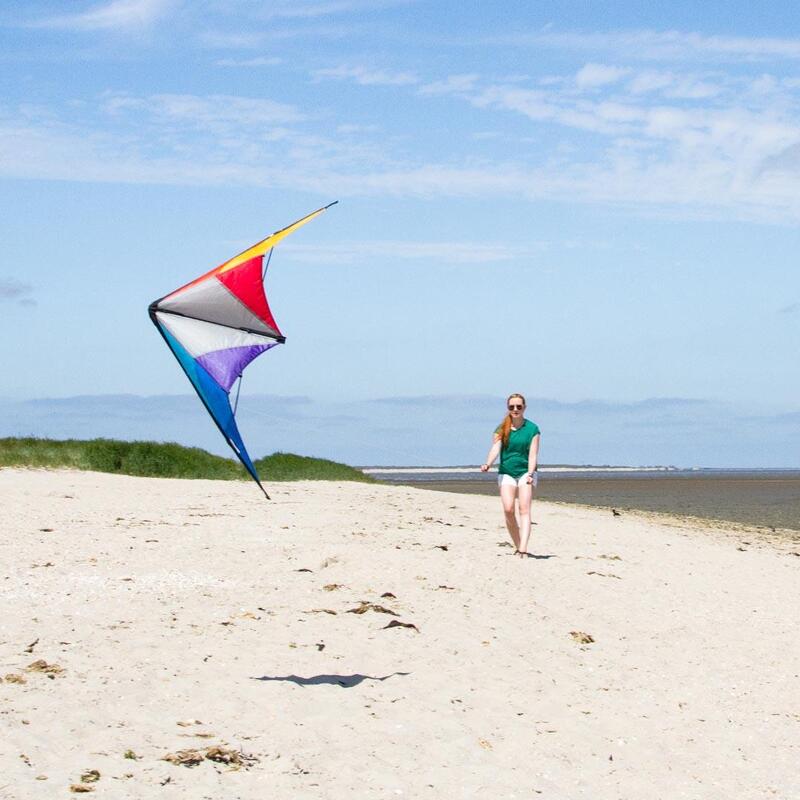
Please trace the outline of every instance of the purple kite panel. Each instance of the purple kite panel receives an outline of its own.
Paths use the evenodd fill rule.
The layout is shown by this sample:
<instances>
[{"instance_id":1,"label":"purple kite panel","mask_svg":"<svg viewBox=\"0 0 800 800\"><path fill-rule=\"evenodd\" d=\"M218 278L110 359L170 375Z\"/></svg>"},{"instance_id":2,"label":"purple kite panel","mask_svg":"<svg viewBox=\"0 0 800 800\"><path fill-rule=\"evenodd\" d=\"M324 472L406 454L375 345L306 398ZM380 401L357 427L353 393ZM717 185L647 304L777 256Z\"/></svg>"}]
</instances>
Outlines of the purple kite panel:
<instances>
[{"instance_id":1,"label":"purple kite panel","mask_svg":"<svg viewBox=\"0 0 800 800\"><path fill-rule=\"evenodd\" d=\"M276 342L262 345L255 345L238 347L209 352L197 358L197 362L202 366L226 392L230 391L232 385L240 375L245 366L262 353L275 346Z\"/></svg>"}]
</instances>

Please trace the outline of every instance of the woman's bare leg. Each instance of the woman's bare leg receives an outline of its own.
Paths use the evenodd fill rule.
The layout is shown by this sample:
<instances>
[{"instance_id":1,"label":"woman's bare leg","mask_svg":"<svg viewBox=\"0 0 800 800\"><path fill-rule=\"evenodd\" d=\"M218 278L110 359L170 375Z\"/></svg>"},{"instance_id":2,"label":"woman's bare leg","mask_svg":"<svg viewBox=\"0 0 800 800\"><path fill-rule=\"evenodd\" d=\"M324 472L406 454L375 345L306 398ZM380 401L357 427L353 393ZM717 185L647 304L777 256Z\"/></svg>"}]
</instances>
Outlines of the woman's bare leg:
<instances>
[{"instance_id":1,"label":"woman's bare leg","mask_svg":"<svg viewBox=\"0 0 800 800\"><path fill-rule=\"evenodd\" d=\"M529 539L531 531L531 504L533 492L533 488L531 484L524 482L518 486L519 502L519 544L518 548L522 554L527 554Z\"/></svg>"},{"instance_id":2,"label":"woman's bare leg","mask_svg":"<svg viewBox=\"0 0 800 800\"><path fill-rule=\"evenodd\" d=\"M500 486L500 494L507 528L513 542L516 550L520 551L520 531L516 516L515 505L517 490L516 486L509 484L504 484Z\"/></svg>"}]
</instances>

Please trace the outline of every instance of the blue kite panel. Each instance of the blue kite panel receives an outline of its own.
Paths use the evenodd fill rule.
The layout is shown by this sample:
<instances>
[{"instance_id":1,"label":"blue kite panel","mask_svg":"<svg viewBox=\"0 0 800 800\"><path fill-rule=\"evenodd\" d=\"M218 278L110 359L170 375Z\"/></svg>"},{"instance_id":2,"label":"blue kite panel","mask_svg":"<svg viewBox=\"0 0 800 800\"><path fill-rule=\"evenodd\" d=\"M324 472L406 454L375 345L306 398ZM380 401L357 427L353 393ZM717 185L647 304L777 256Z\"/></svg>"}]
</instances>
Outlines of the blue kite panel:
<instances>
[{"instance_id":1,"label":"blue kite panel","mask_svg":"<svg viewBox=\"0 0 800 800\"><path fill-rule=\"evenodd\" d=\"M228 395L211 376L164 326L158 325L166 340L212 417L251 476L260 484L259 478L245 447L234 418Z\"/></svg>"}]
</instances>

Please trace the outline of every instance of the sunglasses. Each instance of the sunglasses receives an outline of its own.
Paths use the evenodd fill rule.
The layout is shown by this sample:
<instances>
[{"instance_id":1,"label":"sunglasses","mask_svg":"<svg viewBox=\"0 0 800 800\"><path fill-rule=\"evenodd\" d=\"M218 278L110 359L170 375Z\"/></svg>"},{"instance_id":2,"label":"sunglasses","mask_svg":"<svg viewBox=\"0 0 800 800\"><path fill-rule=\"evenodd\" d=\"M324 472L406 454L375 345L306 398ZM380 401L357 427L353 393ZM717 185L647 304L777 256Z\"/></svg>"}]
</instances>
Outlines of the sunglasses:
<instances>
[{"instance_id":1,"label":"sunglasses","mask_svg":"<svg viewBox=\"0 0 800 800\"><path fill-rule=\"evenodd\" d=\"M509 404L508 406L508 410L511 411L519 410L523 410L524 406L521 404Z\"/></svg>"}]
</instances>

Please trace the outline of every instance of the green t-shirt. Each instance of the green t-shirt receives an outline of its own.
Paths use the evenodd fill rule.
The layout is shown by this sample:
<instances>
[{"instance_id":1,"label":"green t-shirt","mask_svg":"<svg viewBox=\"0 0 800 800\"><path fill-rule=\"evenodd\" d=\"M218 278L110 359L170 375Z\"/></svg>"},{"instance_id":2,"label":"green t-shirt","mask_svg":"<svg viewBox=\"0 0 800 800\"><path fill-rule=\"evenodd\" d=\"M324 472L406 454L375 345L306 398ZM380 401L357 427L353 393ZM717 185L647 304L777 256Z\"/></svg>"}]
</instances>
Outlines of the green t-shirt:
<instances>
[{"instance_id":1,"label":"green t-shirt","mask_svg":"<svg viewBox=\"0 0 800 800\"><path fill-rule=\"evenodd\" d=\"M498 473L507 474L517 480L528 471L528 460L531 443L535 436L540 433L539 426L527 419L519 429L511 429L507 446L501 447L500 462ZM500 434L502 425L495 430L495 434Z\"/></svg>"}]
</instances>

